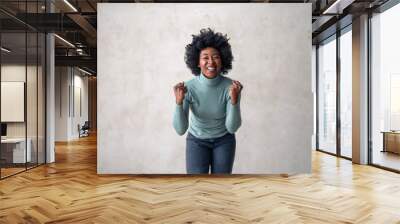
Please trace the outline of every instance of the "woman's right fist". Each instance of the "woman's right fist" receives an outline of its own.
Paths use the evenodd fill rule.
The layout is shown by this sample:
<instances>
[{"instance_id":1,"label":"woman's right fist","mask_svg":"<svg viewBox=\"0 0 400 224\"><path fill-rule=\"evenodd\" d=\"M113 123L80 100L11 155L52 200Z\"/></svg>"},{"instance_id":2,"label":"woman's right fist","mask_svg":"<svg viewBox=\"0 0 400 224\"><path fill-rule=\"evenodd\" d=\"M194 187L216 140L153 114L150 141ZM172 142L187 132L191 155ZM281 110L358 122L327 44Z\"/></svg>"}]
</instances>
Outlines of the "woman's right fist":
<instances>
[{"instance_id":1,"label":"woman's right fist","mask_svg":"<svg viewBox=\"0 0 400 224\"><path fill-rule=\"evenodd\" d=\"M176 102L179 106L180 105L184 102L183 101L185 94L187 91L186 87L184 86L184 82L179 82L181 83L176 84L173 89L174 89L175 99L176 97Z\"/></svg>"}]
</instances>

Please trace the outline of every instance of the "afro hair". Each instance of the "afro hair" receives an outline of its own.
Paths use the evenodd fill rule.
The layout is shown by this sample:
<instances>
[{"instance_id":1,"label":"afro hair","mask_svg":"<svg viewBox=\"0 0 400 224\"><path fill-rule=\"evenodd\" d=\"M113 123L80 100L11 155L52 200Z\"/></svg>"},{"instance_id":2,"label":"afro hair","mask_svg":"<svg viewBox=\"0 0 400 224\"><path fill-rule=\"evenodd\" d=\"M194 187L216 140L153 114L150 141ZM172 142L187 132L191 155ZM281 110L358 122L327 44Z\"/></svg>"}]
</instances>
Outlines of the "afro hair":
<instances>
[{"instance_id":1,"label":"afro hair","mask_svg":"<svg viewBox=\"0 0 400 224\"><path fill-rule=\"evenodd\" d=\"M196 35L192 35L192 42L185 47L185 57L184 59L187 66L191 71L193 75L199 75L201 71L199 67L198 68L200 54L201 50L202 50L208 47L211 47L217 50L220 54L222 65L221 70L221 74L225 74L232 69L232 65L233 57L230 44L228 43L229 39L226 34L224 35L218 32L215 32L210 28L206 29L201 29L200 34Z\"/></svg>"}]
</instances>

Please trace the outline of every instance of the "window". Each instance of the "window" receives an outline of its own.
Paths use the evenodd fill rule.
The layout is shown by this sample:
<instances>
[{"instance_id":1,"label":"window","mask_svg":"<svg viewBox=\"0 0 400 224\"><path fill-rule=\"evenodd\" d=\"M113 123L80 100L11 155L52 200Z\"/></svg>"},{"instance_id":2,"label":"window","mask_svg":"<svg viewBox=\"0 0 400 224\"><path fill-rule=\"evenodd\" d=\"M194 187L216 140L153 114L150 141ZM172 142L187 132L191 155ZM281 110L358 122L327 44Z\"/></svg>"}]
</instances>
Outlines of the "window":
<instances>
[{"instance_id":1,"label":"window","mask_svg":"<svg viewBox=\"0 0 400 224\"><path fill-rule=\"evenodd\" d=\"M318 149L328 152L336 154L336 40L336 36L331 37L326 43L319 45L318 52L318 120L319 118L318 127Z\"/></svg>"},{"instance_id":2,"label":"window","mask_svg":"<svg viewBox=\"0 0 400 224\"><path fill-rule=\"evenodd\" d=\"M352 38L351 25L342 32L340 39L340 123L340 144L341 142L340 150L340 154L345 157L352 158Z\"/></svg>"},{"instance_id":3,"label":"window","mask_svg":"<svg viewBox=\"0 0 400 224\"><path fill-rule=\"evenodd\" d=\"M381 13L373 15L371 19L372 49L371 50L372 65L371 80L371 117L372 123L371 127L372 147L372 163L381 166L393 169L400 170L400 104L400 65L398 55L400 51L400 34L397 29L400 19L400 5L397 5Z\"/></svg>"}]
</instances>

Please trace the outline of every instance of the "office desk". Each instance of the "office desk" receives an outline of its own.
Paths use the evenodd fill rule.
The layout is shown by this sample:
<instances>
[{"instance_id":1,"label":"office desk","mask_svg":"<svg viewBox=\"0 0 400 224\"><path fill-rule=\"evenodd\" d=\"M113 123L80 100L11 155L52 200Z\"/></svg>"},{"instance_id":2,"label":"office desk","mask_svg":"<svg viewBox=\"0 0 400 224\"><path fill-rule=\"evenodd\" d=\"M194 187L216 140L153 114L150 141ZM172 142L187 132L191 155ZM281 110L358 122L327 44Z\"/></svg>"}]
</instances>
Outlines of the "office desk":
<instances>
[{"instance_id":1,"label":"office desk","mask_svg":"<svg viewBox=\"0 0 400 224\"><path fill-rule=\"evenodd\" d=\"M398 154L400 154L400 132L385 131L380 133L383 133L383 151L381 152L390 152Z\"/></svg>"},{"instance_id":2,"label":"office desk","mask_svg":"<svg viewBox=\"0 0 400 224\"><path fill-rule=\"evenodd\" d=\"M5 139L1 139L1 153L2 159L6 159L6 163L20 163L31 162L31 145L32 143L30 138L27 139L27 149L25 154L25 138L7 138ZM27 161L24 160L27 159Z\"/></svg>"}]
</instances>

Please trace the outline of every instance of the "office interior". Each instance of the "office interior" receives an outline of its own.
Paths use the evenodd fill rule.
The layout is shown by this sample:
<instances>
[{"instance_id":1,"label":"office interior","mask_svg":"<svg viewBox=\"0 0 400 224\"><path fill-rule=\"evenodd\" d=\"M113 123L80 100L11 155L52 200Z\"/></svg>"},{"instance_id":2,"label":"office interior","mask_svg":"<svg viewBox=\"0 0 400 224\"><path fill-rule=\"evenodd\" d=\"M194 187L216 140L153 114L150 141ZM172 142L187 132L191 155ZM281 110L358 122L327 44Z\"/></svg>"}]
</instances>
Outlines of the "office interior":
<instances>
[{"instance_id":1,"label":"office interior","mask_svg":"<svg viewBox=\"0 0 400 224\"><path fill-rule=\"evenodd\" d=\"M54 143L74 140L86 135L90 132L96 133L96 121L95 117L96 109L96 61L95 38L87 41L82 29L67 15L60 16L64 12L70 12L69 5L61 1L5 1L0 2L1 73L0 77L1 83L1 116L0 177L2 179L44 164L55 162L54 151ZM73 38L74 44L68 41L68 38Z\"/></svg>"},{"instance_id":2,"label":"office interior","mask_svg":"<svg viewBox=\"0 0 400 224\"><path fill-rule=\"evenodd\" d=\"M1 52L0 56L1 106L0 182L4 183L20 175L29 175L27 171L52 164L57 164L57 146L97 135L96 121L97 102L96 77L96 16L98 3L171 3L178 4L185 1L142 0L136 1L86 0L1 0L0 5L0 40ZM378 172L384 171L400 173L400 65L398 61L400 49L398 24L400 24L400 5L398 0L369 0L365 1L351 0L295 0L291 1L275 0L250 0L237 2L255 4L296 3L309 3L312 8L312 69L312 90L314 97L314 129L312 150L343 160L351 161L354 166L361 165L375 167ZM232 1L196 1L200 2L234 2Z\"/></svg>"}]
</instances>

